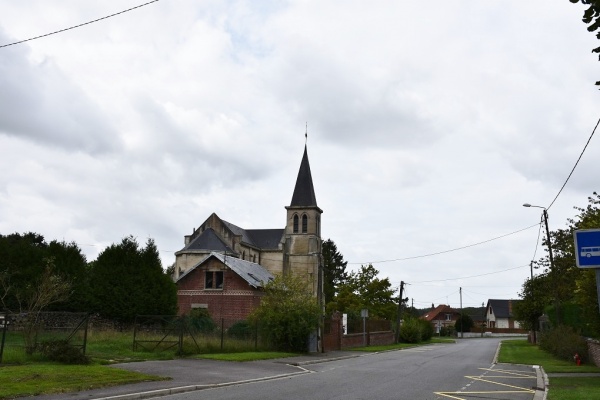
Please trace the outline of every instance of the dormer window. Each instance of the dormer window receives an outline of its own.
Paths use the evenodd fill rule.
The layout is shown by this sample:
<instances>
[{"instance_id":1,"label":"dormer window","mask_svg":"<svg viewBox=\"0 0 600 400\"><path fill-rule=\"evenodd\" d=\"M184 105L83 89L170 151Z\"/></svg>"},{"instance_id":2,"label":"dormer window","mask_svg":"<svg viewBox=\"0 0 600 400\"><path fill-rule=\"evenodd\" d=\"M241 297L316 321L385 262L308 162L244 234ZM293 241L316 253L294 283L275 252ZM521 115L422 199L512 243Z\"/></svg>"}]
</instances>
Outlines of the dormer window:
<instances>
[{"instance_id":1,"label":"dormer window","mask_svg":"<svg viewBox=\"0 0 600 400\"><path fill-rule=\"evenodd\" d=\"M298 233L299 231L299 218L297 214L296 213L293 217L293 233Z\"/></svg>"},{"instance_id":2,"label":"dormer window","mask_svg":"<svg viewBox=\"0 0 600 400\"><path fill-rule=\"evenodd\" d=\"M302 217L302 233L307 233L308 221L308 216L305 214L303 214Z\"/></svg>"}]
</instances>

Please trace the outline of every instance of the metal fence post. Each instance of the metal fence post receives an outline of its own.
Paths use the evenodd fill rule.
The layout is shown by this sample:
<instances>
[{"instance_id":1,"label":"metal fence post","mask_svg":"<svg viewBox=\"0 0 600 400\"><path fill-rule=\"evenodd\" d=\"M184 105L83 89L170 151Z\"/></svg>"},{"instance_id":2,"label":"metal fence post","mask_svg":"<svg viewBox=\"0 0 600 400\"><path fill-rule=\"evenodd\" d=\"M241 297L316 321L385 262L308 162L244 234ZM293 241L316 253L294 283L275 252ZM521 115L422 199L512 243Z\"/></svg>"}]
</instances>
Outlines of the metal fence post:
<instances>
[{"instance_id":1,"label":"metal fence post","mask_svg":"<svg viewBox=\"0 0 600 400\"><path fill-rule=\"evenodd\" d=\"M0 364L2 363L3 357L3 352L5 344L5 340L7 328L7 316L5 313L2 319L2 339L0 345Z\"/></svg>"},{"instance_id":2,"label":"metal fence post","mask_svg":"<svg viewBox=\"0 0 600 400\"><path fill-rule=\"evenodd\" d=\"M221 318L221 351L223 351L224 341L224 318Z\"/></svg>"}]
</instances>

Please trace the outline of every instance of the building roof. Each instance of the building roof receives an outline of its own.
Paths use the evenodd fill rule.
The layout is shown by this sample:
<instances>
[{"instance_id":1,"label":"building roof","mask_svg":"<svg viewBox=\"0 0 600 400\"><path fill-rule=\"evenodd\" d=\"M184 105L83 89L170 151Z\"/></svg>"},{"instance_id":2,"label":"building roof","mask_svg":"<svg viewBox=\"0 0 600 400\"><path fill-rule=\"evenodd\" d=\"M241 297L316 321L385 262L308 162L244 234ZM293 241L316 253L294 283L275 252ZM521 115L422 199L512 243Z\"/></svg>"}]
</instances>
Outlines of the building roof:
<instances>
[{"instance_id":1,"label":"building roof","mask_svg":"<svg viewBox=\"0 0 600 400\"><path fill-rule=\"evenodd\" d=\"M518 302L518 300L493 299L492 299L489 298L487 308L492 308L492 311L496 318L512 318L512 308L515 302Z\"/></svg>"},{"instance_id":2,"label":"building roof","mask_svg":"<svg viewBox=\"0 0 600 400\"><path fill-rule=\"evenodd\" d=\"M424 314L421 318L425 319L426 321L430 321L438 319L445 319L445 315L448 314L456 314L459 312L447 305L441 304L435 308ZM437 318L440 314L444 316L443 318Z\"/></svg>"},{"instance_id":3,"label":"building roof","mask_svg":"<svg viewBox=\"0 0 600 400\"><path fill-rule=\"evenodd\" d=\"M305 207L309 206L313 207L317 207L317 203L311 173L307 152L307 147L305 146L304 152L291 202L290 207Z\"/></svg>"},{"instance_id":4,"label":"building roof","mask_svg":"<svg viewBox=\"0 0 600 400\"><path fill-rule=\"evenodd\" d=\"M233 250L223 241L219 237L212 228L208 228L201 233L195 238L187 245L180 251L195 250L209 250L221 252L233 253Z\"/></svg>"},{"instance_id":5,"label":"building roof","mask_svg":"<svg viewBox=\"0 0 600 400\"><path fill-rule=\"evenodd\" d=\"M286 229L254 229L252 230L246 230L246 232L251 239L254 244L261 249L266 250L274 250L278 249L280 243Z\"/></svg>"},{"instance_id":6,"label":"building roof","mask_svg":"<svg viewBox=\"0 0 600 400\"><path fill-rule=\"evenodd\" d=\"M210 252L212 253L195 265L178 278L177 282L183 279L193 271L207 262L210 258L216 258L242 278L251 286L259 289L275 277L259 264L218 253Z\"/></svg>"}]
</instances>

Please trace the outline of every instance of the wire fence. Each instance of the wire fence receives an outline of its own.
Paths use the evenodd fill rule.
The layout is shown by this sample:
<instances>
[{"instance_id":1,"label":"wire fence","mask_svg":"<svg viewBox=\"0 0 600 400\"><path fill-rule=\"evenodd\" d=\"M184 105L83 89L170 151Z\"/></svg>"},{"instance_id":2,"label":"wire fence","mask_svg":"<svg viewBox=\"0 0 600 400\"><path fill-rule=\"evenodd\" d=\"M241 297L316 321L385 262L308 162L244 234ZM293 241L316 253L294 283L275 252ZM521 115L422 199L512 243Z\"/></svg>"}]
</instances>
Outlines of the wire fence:
<instances>
[{"instance_id":1,"label":"wire fence","mask_svg":"<svg viewBox=\"0 0 600 400\"><path fill-rule=\"evenodd\" d=\"M17 314L5 313L0 313L0 363L20 363L31 359L35 359L46 344L56 342L65 342L70 346L78 349L85 355L87 344L87 334L89 317L88 313L51 312L42 312L38 313L21 313Z\"/></svg>"}]
</instances>

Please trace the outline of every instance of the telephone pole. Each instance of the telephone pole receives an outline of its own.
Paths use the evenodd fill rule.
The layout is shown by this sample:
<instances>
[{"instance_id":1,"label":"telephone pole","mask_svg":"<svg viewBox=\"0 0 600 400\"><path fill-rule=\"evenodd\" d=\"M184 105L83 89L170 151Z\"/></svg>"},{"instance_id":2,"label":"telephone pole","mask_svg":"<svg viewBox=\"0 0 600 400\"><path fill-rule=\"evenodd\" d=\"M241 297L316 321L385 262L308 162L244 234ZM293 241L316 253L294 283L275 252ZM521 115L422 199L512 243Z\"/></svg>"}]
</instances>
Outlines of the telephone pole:
<instances>
[{"instance_id":1,"label":"telephone pole","mask_svg":"<svg viewBox=\"0 0 600 400\"><path fill-rule=\"evenodd\" d=\"M403 297L404 281L401 281L399 291L398 309L397 313L396 328L396 333L395 342L399 344L400 334L400 324L402 307Z\"/></svg>"},{"instance_id":2,"label":"telephone pole","mask_svg":"<svg viewBox=\"0 0 600 400\"><path fill-rule=\"evenodd\" d=\"M461 334L461 338L464 338L463 321L463 316L462 297L462 288L461 286L459 290L460 294L460 310L461 310L460 314L461 324L460 322Z\"/></svg>"}]
</instances>

